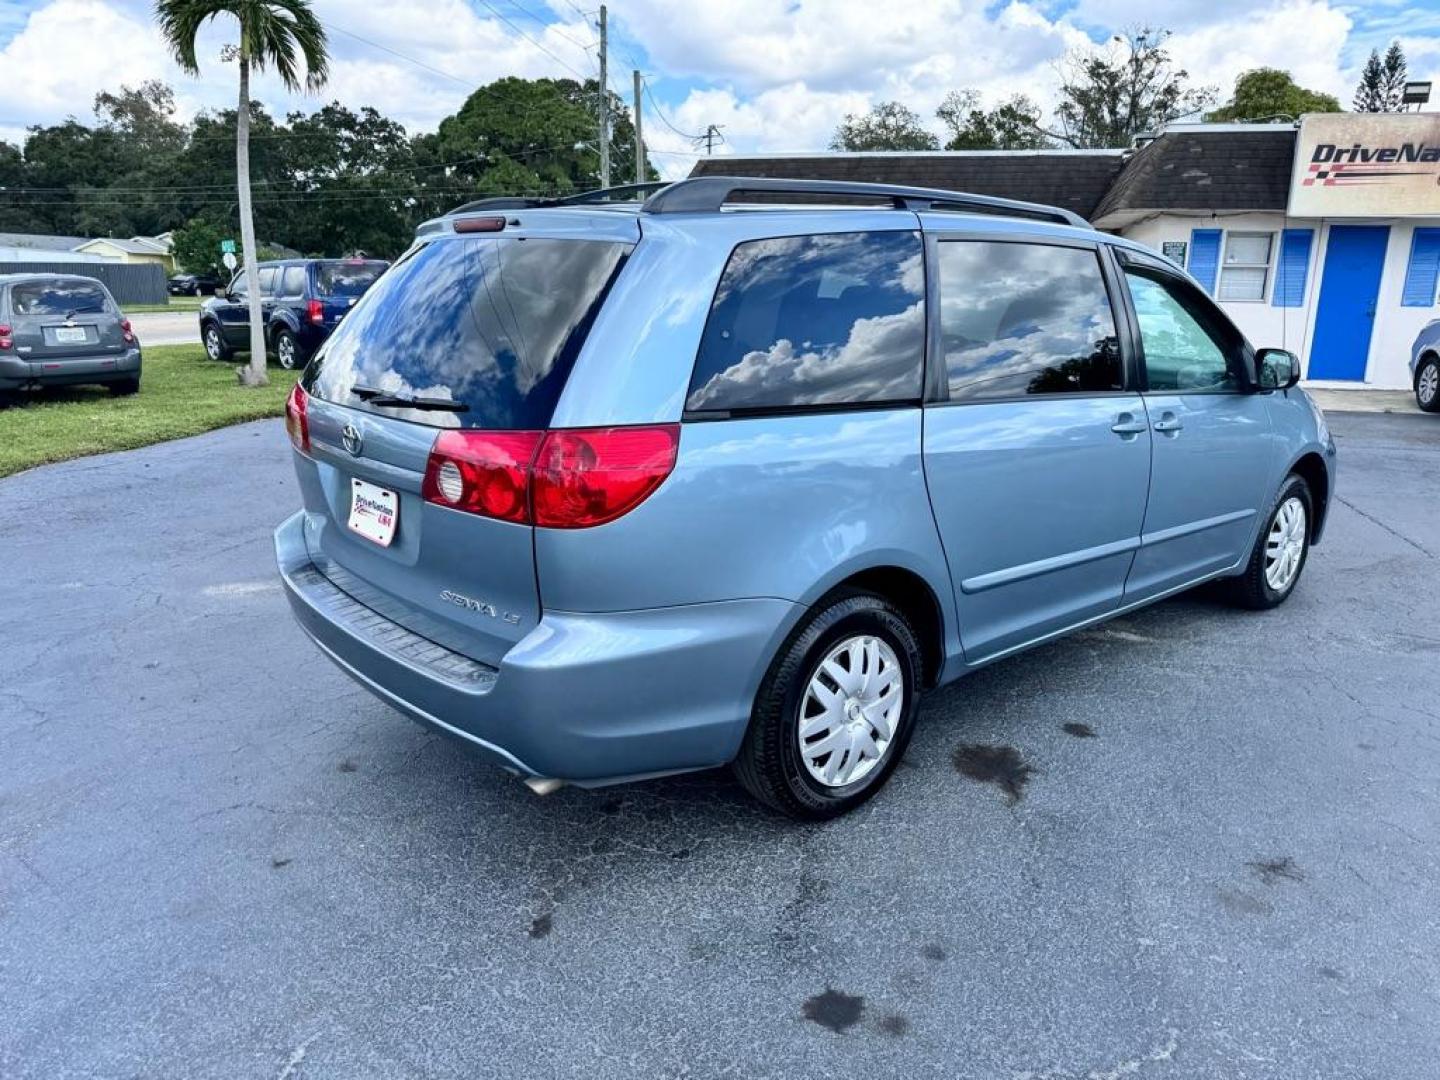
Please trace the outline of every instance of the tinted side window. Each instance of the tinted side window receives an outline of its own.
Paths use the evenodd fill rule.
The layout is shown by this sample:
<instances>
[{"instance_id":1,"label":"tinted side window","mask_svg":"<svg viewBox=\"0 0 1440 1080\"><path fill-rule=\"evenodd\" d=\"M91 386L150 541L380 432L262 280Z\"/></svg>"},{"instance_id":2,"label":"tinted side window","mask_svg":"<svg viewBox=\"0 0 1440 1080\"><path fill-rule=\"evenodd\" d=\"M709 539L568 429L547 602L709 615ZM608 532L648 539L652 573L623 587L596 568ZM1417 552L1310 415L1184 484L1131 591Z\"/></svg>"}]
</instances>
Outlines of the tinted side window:
<instances>
[{"instance_id":1,"label":"tinted side window","mask_svg":"<svg viewBox=\"0 0 1440 1080\"><path fill-rule=\"evenodd\" d=\"M938 245L942 340L950 400L969 401L1039 394L1119 391L1123 386L1123 370L1114 317L1097 254L1090 250L1033 244L980 241L945 241Z\"/></svg>"},{"instance_id":2,"label":"tinted side window","mask_svg":"<svg viewBox=\"0 0 1440 1080\"><path fill-rule=\"evenodd\" d=\"M302 296L305 291L306 270L302 264L285 267L280 295L288 297Z\"/></svg>"},{"instance_id":3,"label":"tinted side window","mask_svg":"<svg viewBox=\"0 0 1440 1080\"><path fill-rule=\"evenodd\" d=\"M710 411L917 400L921 395L924 342L924 258L921 237L915 232L872 232L788 237L742 243L734 250L719 283L700 346L686 404L688 411Z\"/></svg>"},{"instance_id":4,"label":"tinted side window","mask_svg":"<svg viewBox=\"0 0 1440 1080\"><path fill-rule=\"evenodd\" d=\"M1148 389L1152 391L1196 391L1237 390L1243 385L1240 375L1242 344L1237 333L1227 325L1204 296L1186 281L1133 264L1124 270L1139 324Z\"/></svg>"},{"instance_id":5,"label":"tinted side window","mask_svg":"<svg viewBox=\"0 0 1440 1080\"><path fill-rule=\"evenodd\" d=\"M248 292L248 285L246 272L242 271L232 280L229 291L238 296L245 296Z\"/></svg>"},{"instance_id":6,"label":"tinted side window","mask_svg":"<svg viewBox=\"0 0 1440 1080\"><path fill-rule=\"evenodd\" d=\"M259 270L258 275L261 295L267 297L275 295L275 287L280 268L274 267L264 267Z\"/></svg>"}]
</instances>

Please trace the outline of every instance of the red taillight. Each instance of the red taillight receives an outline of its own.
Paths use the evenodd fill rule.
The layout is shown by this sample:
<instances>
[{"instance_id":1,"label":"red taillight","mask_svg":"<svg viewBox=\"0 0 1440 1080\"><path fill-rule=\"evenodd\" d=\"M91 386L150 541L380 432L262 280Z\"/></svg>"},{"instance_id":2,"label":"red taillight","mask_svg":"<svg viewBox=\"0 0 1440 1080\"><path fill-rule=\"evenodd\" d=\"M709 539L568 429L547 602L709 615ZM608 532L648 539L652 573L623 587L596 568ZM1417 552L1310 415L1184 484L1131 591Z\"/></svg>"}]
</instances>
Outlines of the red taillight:
<instances>
[{"instance_id":1,"label":"red taillight","mask_svg":"<svg viewBox=\"0 0 1440 1080\"><path fill-rule=\"evenodd\" d=\"M10 350L13 346L13 331L11 326L4 324L0 324L0 350Z\"/></svg>"},{"instance_id":2,"label":"red taillight","mask_svg":"<svg viewBox=\"0 0 1440 1080\"><path fill-rule=\"evenodd\" d=\"M286 428L292 442L296 449L306 453L310 452L310 443L307 412L308 396L298 384L293 387L286 404Z\"/></svg>"},{"instance_id":3,"label":"red taillight","mask_svg":"<svg viewBox=\"0 0 1440 1080\"><path fill-rule=\"evenodd\" d=\"M583 528L614 521L640 504L668 477L675 463L679 437L679 425L553 431L548 434L535 459L532 492L535 525L554 528Z\"/></svg>"},{"instance_id":4,"label":"red taillight","mask_svg":"<svg viewBox=\"0 0 1440 1080\"><path fill-rule=\"evenodd\" d=\"M679 425L518 432L442 431L429 456L422 492L428 502L498 519L553 528L584 528L611 522L633 509L655 491L674 468L679 438Z\"/></svg>"},{"instance_id":5,"label":"red taillight","mask_svg":"<svg viewBox=\"0 0 1440 1080\"><path fill-rule=\"evenodd\" d=\"M126 319L122 319L120 325L124 342L128 344L132 344L136 341L130 320Z\"/></svg>"},{"instance_id":6,"label":"red taillight","mask_svg":"<svg viewBox=\"0 0 1440 1080\"><path fill-rule=\"evenodd\" d=\"M310 323L315 324L322 324L324 321L324 307L323 302L317 299L311 299L307 301L307 318Z\"/></svg>"},{"instance_id":7,"label":"red taillight","mask_svg":"<svg viewBox=\"0 0 1440 1080\"><path fill-rule=\"evenodd\" d=\"M421 492L427 501L467 512L519 523L530 522L529 501L530 466L544 433L535 431L493 432L451 430L440 433L430 454Z\"/></svg>"}]
</instances>

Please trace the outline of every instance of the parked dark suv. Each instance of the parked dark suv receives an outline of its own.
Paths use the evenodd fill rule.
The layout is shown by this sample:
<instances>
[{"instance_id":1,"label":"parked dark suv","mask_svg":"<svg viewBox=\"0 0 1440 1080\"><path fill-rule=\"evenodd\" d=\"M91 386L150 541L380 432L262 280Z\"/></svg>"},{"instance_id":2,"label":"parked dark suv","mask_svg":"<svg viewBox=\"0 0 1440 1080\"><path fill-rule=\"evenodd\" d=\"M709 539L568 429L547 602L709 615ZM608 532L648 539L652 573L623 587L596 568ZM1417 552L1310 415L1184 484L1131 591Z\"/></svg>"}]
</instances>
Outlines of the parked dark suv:
<instances>
[{"instance_id":1,"label":"parked dark suv","mask_svg":"<svg viewBox=\"0 0 1440 1080\"><path fill-rule=\"evenodd\" d=\"M285 369L300 368L331 333L340 320L389 265L386 261L358 259L336 260L289 260L259 264L258 279L268 349ZM236 351L249 351L249 304L247 274L242 270L223 293L202 302L199 315L201 337L210 359L226 360Z\"/></svg>"}]
</instances>

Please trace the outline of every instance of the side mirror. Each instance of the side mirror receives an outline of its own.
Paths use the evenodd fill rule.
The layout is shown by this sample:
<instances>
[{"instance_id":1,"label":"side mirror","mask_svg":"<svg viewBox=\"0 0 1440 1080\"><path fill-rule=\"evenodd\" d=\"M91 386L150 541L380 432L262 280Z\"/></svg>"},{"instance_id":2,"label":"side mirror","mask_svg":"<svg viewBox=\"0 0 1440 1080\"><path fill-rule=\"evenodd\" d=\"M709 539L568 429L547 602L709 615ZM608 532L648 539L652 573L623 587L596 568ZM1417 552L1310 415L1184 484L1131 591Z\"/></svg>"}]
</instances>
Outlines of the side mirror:
<instances>
[{"instance_id":1,"label":"side mirror","mask_svg":"<svg viewBox=\"0 0 1440 1080\"><path fill-rule=\"evenodd\" d=\"M1272 348L1262 348L1255 354L1255 385L1261 391L1289 389L1298 383L1300 376L1300 361L1294 354L1284 349Z\"/></svg>"}]
</instances>

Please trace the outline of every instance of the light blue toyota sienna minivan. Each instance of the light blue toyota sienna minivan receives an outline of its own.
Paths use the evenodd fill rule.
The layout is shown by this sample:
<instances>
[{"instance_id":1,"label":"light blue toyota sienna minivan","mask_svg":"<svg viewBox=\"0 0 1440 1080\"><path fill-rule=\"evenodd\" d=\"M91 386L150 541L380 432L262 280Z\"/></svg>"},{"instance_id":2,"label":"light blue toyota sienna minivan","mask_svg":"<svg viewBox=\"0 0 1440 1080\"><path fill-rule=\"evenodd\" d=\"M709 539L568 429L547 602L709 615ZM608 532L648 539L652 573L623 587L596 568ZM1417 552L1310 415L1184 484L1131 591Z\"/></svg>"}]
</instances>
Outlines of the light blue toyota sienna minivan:
<instances>
[{"instance_id":1,"label":"light blue toyota sienna minivan","mask_svg":"<svg viewBox=\"0 0 1440 1080\"><path fill-rule=\"evenodd\" d=\"M887 186L706 177L677 182L638 199L484 200L429 223L314 357L286 410L304 507L276 531L278 565L299 624L339 667L401 712L462 739L544 792L566 783L590 787L730 764L749 791L780 811L811 820L843 813L874 794L894 769L914 729L920 695L991 661L1219 577L1242 607L1273 608L1294 591L1333 494L1335 446L1289 352L1253 348L1190 277L1148 249L1095 231L1064 210L958 193Z\"/></svg>"}]
</instances>

